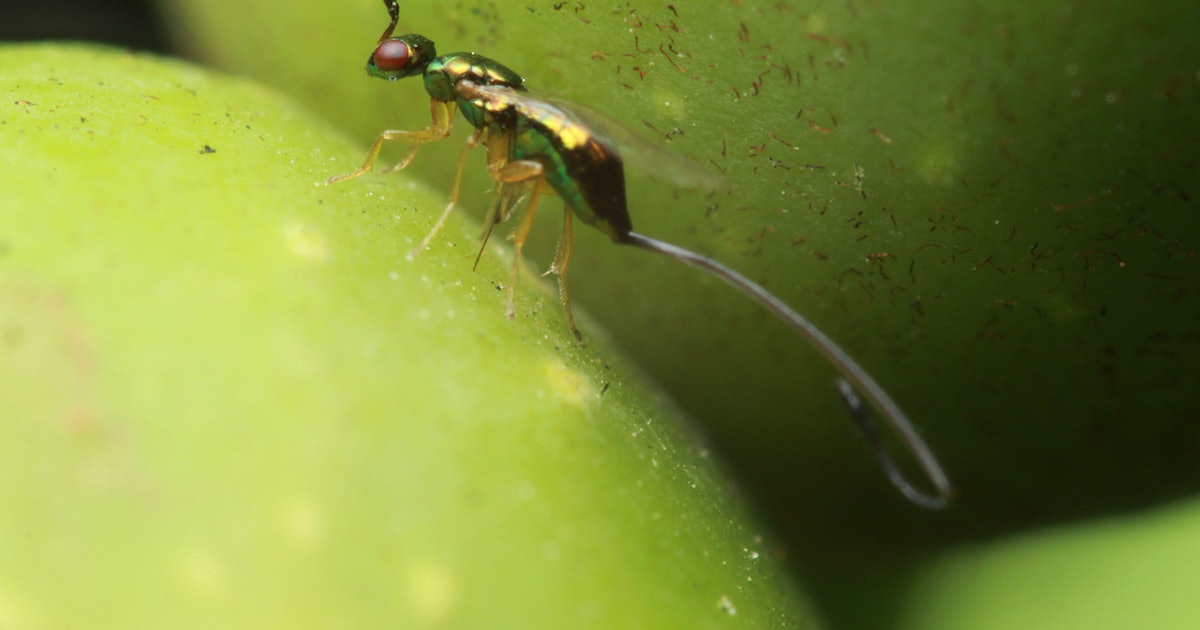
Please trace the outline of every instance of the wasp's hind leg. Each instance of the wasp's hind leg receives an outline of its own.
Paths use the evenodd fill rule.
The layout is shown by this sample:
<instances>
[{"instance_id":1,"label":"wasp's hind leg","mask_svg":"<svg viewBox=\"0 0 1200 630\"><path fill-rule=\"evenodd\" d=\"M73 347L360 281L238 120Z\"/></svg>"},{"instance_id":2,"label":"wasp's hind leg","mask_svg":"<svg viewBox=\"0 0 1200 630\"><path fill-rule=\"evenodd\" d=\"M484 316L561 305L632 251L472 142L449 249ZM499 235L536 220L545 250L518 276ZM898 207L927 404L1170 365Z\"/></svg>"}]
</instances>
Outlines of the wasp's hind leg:
<instances>
[{"instance_id":1,"label":"wasp's hind leg","mask_svg":"<svg viewBox=\"0 0 1200 630\"><path fill-rule=\"evenodd\" d=\"M495 223L507 217L513 207L528 193L530 197L529 207L514 231L514 260L509 282L506 311L509 318L515 317L515 289L523 248L529 233L545 183L543 164L532 160L508 160L512 138L510 133L496 133L488 135L488 170L493 180L501 184L489 220L493 223L486 228L489 232ZM559 253L551 270L559 274L559 287L569 326L577 340L582 340L582 336L576 327L566 290L565 277L559 270L564 270L569 256L569 243L565 248L560 242ZM564 232L569 241L569 226Z\"/></svg>"},{"instance_id":2,"label":"wasp's hind leg","mask_svg":"<svg viewBox=\"0 0 1200 630\"><path fill-rule=\"evenodd\" d=\"M458 159L454 182L452 186L450 198L445 208L431 229L416 247L408 252L406 259L411 260L428 246L434 237L439 233L448 217L456 205L458 199L466 157L471 149L478 145L482 131L477 130L468 137L468 139ZM393 168L402 168L405 162Z\"/></svg>"},{"instance_id":3,"label":"wasp's hind leg","mask_svg":"<svg viewBox=\"0 0 1200 630\"><path fill-rule=\"evenodd\" d=\"M578 342L582 342L582 336L575 324L569 293L567 275L572 250L573 234L573 216L570 208L565 208L563 217L562 230L554 262L550 268L543 275L555 274L557 278L561 302L565 310L569 325Z\"/></svg>"}]
</instances>

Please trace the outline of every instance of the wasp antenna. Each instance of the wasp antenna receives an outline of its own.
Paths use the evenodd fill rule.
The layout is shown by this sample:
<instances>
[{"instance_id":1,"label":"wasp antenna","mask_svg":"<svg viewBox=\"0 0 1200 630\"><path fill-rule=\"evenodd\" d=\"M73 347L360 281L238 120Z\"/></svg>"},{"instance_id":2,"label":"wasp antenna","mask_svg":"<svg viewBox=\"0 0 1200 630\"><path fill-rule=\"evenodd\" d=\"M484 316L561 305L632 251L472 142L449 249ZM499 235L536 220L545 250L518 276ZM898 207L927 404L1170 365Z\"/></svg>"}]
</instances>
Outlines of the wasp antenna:
<instances>
[{"instance_id":1,"label":"wasp antenna","mask_svg":"<svg viewBox=\"0 0 1200 630\"><path fill-rule=\"evenodd\" d=\"M399 7L398 6L398 0L383 0L390 17L390 22L381 36L379 40L381 43L391 37L398 22Z\"/></svg>"},{"instance_id":2,"label":"wasp antenna","mask_svg":"<svg viewBox=\"0 0 1200 630\"><path fill-rule=\"evenodd\" d=\"M817 327L764 288L741 274L709 258L677 246L632 232L619 236L619 242L664 255L705 271L731 285L781 319L820 352L841 374L838 385L841 396L854 422L867 441L892 484L911 502L929 509L940 509L948 503L954 492L948 478L935 456L898 406L864 369ZM923 492L909 482L884 446L869 412L860 399L856 389L881 412L883 418L914 458L936 490L935 495Z\"/></svg>"}]
</instances>

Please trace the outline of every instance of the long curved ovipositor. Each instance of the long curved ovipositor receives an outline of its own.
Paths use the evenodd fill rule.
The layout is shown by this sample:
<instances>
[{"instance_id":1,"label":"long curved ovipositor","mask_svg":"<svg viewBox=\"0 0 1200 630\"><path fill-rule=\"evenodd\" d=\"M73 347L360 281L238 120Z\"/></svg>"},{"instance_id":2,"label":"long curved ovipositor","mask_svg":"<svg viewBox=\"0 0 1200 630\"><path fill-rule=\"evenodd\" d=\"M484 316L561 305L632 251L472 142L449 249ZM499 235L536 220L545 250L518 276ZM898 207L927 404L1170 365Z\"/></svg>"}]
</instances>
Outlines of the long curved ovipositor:
<instances>
[{"instance_id":1,"label":"long curved ovipositor","mask_svg":"<svg viewBox=\"0 0 1200 630\"><path fill-rule=\"evenodd\" d=\"M627 234L628 244L661 254L705 271L721 279L770 311L804 338L837 368L842 377L838 382L839 391L853 419L876 455L891 482L909 501L930 509L940 509L946 505L953 493L949 480L933 453L895 402L862 367L818 328L771 293L736 271L709 258L671 244L631 232ZM855 387L881 412L883 417L916 460L936 490L933 495L920 491L907 480L884 446L870 416L855 392Z\"/></svg>"},{"instance_id":2,"label":"long curved ovipositor","mask_svg":"<svg viewBox=\"0 0 1200 630\"><path fill-rule=\"evenodd\" d=\"M484 246L494 226L509 217L516 206L528 197L528 207L514 233L514 262L508 289L507 313L514 316L513 292L522 251L542 192L547 186L565 202L563 233L550 273L556 274L570 328L577 338L582 338L573 321L566 276L570 260L573 217L604 232L615 242L654 252L707 272L735 288L779 318L817 349L839 371L838 390L855 424L866 439L891 482L912 502L932 510L946 506L954 490L935 456L895 402L871 376L821 330L760 285L719 262L683 248L634 232L628 211L622 158L614 142L567 105L529 94L520 75L496 61L474 53L453 53L439 56L432 41L416 33L393 37L399 11L397 0L383 0L391 19L367 64L370 76L392 80L421 75L430 98L432 124L420 131L386 130L375 139L362 166L354 172L331 178L330 183L354 178L372 170L384 143L395 140L412 146L403 161L386 170L405 168L422 145L449 137L456 110L474 127L459 160L449 203L429 234L409 256L423 250L435 236L456 204L467 151L481 144L486 147L488 171L497 187L485 225ZM919 465L935 490L926 493L910 483L885 447L860 393L880 414Z\"/></svg>"}]
</instances>

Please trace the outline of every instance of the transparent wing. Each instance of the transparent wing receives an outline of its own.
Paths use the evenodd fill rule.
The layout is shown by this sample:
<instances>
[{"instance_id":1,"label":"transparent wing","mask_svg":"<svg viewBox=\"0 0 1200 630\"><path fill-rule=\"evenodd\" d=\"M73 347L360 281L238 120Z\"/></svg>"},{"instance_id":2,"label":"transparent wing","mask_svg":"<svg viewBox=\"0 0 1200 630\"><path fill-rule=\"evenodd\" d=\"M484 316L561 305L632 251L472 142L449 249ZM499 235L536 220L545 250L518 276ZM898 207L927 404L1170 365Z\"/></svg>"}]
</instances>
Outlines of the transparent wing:
<instances>
[{"instance_id":1,"label":"transparent wing","mask_svg":"<svg viewBox=\"0 0 1200 630\"><path fill-rule=\"evenodd\" d=\"M720 190L728 188L727 180L713 168L682 156L664 145L647 139L607 116L568 100L498 85L483 85L461 80L456 88L461 95L476 101L482 106L495 110L507 107L515 108L522 116L535 120L563 120L580 126L593 136L615 149L626 165L657 179L685 189Z\"/></svg>"}]
</instances>

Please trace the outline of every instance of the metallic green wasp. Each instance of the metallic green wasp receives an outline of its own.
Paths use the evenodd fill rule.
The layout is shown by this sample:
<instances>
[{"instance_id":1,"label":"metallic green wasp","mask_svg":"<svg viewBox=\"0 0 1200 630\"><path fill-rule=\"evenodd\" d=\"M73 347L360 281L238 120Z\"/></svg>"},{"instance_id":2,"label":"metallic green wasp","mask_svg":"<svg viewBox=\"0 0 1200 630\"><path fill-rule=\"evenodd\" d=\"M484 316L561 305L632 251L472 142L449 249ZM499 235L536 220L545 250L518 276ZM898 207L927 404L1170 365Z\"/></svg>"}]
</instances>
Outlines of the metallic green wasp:
<instances>
[{"instance_id":1,"label":"metallic green wasp","mask_svg":"<svg viewBox=\"0 0 1200 630\"><path fill-rule=\"evenodd\" d=\"M482 143L486 148L488 171L496 186L484 236L485 243L495 225L506 219L526 197L530 202L516 229L514 262L506 306L510 318L514 315L513 292L521 253L540 197L547 186L565 202L563 233L551 272L557 274L561 297L572 332L581 339L573 319L566 279L570 259L573 217L604 232L615 242L661 254L713 274L773 313L821 352L840 371L839 392L857 426L872 447L891 482L912 502L932 509L944 506L952 494L951 484L934 455L894 401L849 355L814 325L761 286L720 263L680 247L634 232L627 205L623 161L613 140L566 105L536 97L526 90L522 76L496 61L474 53L437 54L433 41L415 33L393 37L399 11L397 0L383 0L391 19L366 65L370 76L392 80L421 75L431 100L432 124L420 131L386 130L375 139L362 166L352 173L331 178L330 183L347 180L371 171L385 142L398 141L411 145L408 155L388 171L406 167L422 145L449 137L456 109L474 128L459 159L450 201L432 229L409 257L424 249L436 235L456 203L467 152ZM914 487L903 475L885 447L858 392L875 406L924 470L937 492L931 495Z\"/></svg>"}]
</instances>

